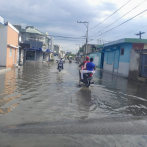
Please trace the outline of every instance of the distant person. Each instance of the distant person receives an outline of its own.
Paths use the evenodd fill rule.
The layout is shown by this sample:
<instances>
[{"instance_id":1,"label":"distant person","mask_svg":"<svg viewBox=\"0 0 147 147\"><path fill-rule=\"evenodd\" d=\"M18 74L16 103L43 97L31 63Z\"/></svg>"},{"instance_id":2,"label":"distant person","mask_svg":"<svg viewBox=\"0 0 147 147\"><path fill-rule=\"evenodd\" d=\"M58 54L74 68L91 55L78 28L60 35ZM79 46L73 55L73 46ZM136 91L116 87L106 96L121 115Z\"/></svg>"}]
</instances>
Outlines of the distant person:
<instances>
[{"instance_id":1,"label":"distant person","mask_svg":"<svg viewBox=\"0 0 147 147\"><path fill-rule=\"evenodd\" d=\"M63 68L63 62L62 58L61 58L58 63L58 68L56 69L59 69L59 64L62 64L62 70Z\"/></svg>"},{"instance_id":2,"label":"distant person","mask_svg":"<svg viewBox=\"0 0 147 147\"><path fill-rule=\"evenodd\" d=\"M86 66L87 62L91 62L89 61L89 57L87 56L85 61L84 61L78 66L81 67L82 70L85 70L86 68Z\"/></svg>"},{"instance_id":3,"label":"distant person","mask_svg":"<svg viewBox=\"0 0 147 147\"><path fill-rule=\"evenodd\" d=\"M89 61L90 63L89 58L87 55L85 62L84 60L79 66L80 68L81 66L81 70L79 70L79 75L81 80L81 72L82 70L86 70L86 65Z\"/></svg>"}]
</instances>

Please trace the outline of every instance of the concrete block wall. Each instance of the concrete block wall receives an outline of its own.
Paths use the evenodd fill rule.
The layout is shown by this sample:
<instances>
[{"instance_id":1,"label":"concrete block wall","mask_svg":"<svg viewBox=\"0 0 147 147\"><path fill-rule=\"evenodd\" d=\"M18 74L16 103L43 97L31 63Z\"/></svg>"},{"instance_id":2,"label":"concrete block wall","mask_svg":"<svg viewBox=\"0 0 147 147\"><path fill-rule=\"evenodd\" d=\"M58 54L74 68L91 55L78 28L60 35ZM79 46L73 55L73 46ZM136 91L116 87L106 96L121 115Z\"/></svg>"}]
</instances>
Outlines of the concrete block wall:
<instances>
[{"instance_id":1,"label":"concrete block wall","mask_svg":"<svg viewBox=\"0 0 147 147\"><path fill-rule=\"evenodd\" d=\"M129 78L133 79L137 79L139 75L139 70L140 56L139 52L134 51L136 50L131 50L130 61L129 74Z\"/></svg>"}]
</instances>

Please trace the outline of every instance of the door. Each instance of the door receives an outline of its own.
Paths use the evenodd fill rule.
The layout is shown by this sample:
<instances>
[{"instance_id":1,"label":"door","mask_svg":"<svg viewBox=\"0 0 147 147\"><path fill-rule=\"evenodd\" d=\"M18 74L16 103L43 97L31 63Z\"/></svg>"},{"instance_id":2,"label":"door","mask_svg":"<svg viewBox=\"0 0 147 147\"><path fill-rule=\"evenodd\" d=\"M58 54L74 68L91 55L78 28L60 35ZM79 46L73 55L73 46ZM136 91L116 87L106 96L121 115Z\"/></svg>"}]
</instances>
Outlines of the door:
<instances>
[{"instance_id":1,"label":"door","mask_svg":"<svg viewBox=\"0 0 147 147\"><path fill-rule=\"evenodd\" d=\"M119 49L115 50L114 51L114 64L113 68L116 69L118 69L119 65L119 55L120 57Z\"/></svg>"},{"instance_id":2,"label":"door","mask_svg":"<svg viewBox=\"0 0 147 147\"><path fill-rule=\"evenodd\" d=\"M141 71L141 77L143 77L147 78L147 54L143 54L142 57Z\"/></svg>"}]
</instances>

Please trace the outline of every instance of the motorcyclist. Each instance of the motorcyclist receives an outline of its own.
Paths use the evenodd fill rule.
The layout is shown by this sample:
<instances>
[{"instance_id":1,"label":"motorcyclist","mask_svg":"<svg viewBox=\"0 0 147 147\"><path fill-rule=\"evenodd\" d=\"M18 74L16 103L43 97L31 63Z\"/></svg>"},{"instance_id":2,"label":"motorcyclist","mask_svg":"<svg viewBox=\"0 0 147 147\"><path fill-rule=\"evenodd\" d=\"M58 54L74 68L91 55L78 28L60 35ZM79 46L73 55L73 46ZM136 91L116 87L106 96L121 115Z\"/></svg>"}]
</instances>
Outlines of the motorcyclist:
<instances>
[{"instance_id":1,"label":"motorcyclist","mask_svg":"<svg viewBox=\"0 0 147 147\"><path fill-rule=\"evenodd\" d=\"M86 66L87 69L85 70L81 70L81 81L83 81L83 74L86 73L93 73L95 69L95 64L93 62L93 58L90 58L90 62L87 63Z\"/></svg>"},{"instance_id":2,"label":"motorcyclist","mask_svg":"<svg viewBox=\"0 0 147 147\"><path fill-rule=\"evenodd\" d=\"M89 61L90 63L89 58L87 55L85 62L84 60L79 66L80 68L81 66L81 70L79 70L79 75L81 80L81 72L82 70L86 70L86 65Z\"/></svg>"},{"instance_id":3,"label":"motorcyclist","mask_svg":"<svg viewBox=\"0 0 147 147\"><path fill-rule=\"evenodd\" d=\"M62 65L62 69L63 69L63 62L62 57L58 62L58 68L56 69L59 69L59 64L61 64Z\"/></svg>"},{"instance_id":4,"label":"motorcyclist","mask_svg":"<svg viewBox=\"0 0 147 147\"><path fill-rule=\"evenodd\" d=\"M87 62L91 62L89 61L89 57L87 56L85 61L84 61L78 66L81 67L82 70L85 70L86 68L86 66Z\"/></svg>"},{"instance_id":5,"label":"motorcyclist","mask_svg":"<svg viewBox=\"0 0 147 147\"><path fill-rule=\"evenodd\" d=\"M69 59L69 63L73 62L72 61L70 57Z\"/></svg>"}]
</instances>

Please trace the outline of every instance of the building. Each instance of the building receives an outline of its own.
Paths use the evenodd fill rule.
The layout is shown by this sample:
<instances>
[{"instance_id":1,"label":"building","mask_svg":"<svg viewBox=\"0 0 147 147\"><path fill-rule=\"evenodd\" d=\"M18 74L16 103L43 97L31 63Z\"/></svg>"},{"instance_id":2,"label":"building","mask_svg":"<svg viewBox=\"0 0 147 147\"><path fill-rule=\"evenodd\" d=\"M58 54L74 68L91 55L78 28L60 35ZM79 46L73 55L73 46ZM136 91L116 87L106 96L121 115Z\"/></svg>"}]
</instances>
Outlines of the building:
<instances>
[{"instance_id":1,"label":"building","mask_svg":"<svg viewBox=\"0 0 147 147\"><path fill-rule=\"evenodd\" d=\"M53 57L54 49L53 42L53 38L49 37L48 33L45 33L45 34L40 31L33 26L28 26L24 29L22 29L20 25L14 25L19 31L20 32L19 36L20 52L20 62L33 61L39 62L48 61L52 59Z\"/></svg>"},{"instance_id":2,"label":"building","mask_svg":"<svg viewBox=\"0 0 147 147\"><path fill-rule=\"evenodd\" d=\"M92 53L92 52L96 51L98 45L96 44L87 44L87 50L86 54ZM86 48L86 44L85 43L82 47L83 53L84 53Z\"/></svg>"},{"instance_id":3,"label":"building","mask_svg":"<svg viewBox=\"0 0 147 147\"><path fill-rule=\"evenodd\" d=\"M8 22L6 23L4 23L4 20L1 16L0 19L0 66L7 67L11 67L12 69L12 67L17 65L18 58L19 54L18 39L19 32L13 25Z\"/></svg>"},{"instance_id":4,"label":"building","mask_svg":"<svg viewBox=\"0 0 147 147\"><path fill-rule=\"evenodd\" d=\"M125 38L123 39L122 39L108 43L105 44L97 47L98 51L93 53L89 54L89 56L94 58L94 60L95 64L99 66L103 70L113 74L119 75L124 77L128 77L129 75L129 71L132 63L130 63L131 57L131 50L135 50L141 48L146 48L147 46L147 39L139 39L129 38Z\"/></svg>"},{"instance_id":5,"label":"building","mask_svg":"<svg viewBox=\"0 0 147 147\"><path fill-rule=\"evenodd\" d=\"M62 47L58 45L54 45L54 51L55 51L54 55L54 59L57 60L61 58L64 58L65 54L65 51L60 48Z\"/></svg>"},{"instance_id":6,"label":"building","mask_svg":"<svg viewBox=\"0 0 147 147\"><path fill-rule=\"evenodd\" d=\"M65 51L61 49L60 50L61 58L64 58L65 56Z\"/></svg>"},{"instance_id":7,"label":"building","mask_svg":"<svg viewBox=\"0 0 147 147\"><path fill-rule=\"evenodd\" d=\"M140 48L135 49L131 50L130 57L130 61L129 74L129 78L135 80L139 80L144 82L147 83L147 47L145 43L144 45L140 46Z\"/></svg>"}]
</instances>

